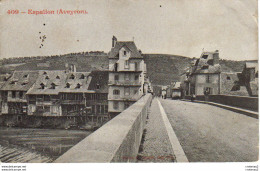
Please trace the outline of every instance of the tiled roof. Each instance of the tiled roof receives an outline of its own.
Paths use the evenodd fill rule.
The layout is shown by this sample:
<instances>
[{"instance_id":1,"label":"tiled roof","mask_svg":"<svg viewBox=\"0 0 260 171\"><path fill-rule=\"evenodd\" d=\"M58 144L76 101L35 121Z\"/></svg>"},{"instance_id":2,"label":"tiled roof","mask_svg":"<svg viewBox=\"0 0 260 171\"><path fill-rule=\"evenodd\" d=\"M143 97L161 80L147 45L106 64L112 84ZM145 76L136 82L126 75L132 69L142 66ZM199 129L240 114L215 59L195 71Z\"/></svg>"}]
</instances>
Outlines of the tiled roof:
<instances>
[{"instance_id":1,"label":"tiled roof","mask_svg":"<svg viewBox=\"0 0 260 171\"><path fill-rule=\"evenodd\" d=\"M35 82L38 76L38 71L15 71L11 77L6 81L0 90L11 91L26 91L30 89L30 88Z\"/></svg>"},{"instance_id":2,"label":"tiled roof","mask_svg":"<svg viewBox=\"0 0 260 171\"><path fill-rule=\"evenodd\" d=\"M89 90L93 90L97 93L108 93L108 73L109 75L108 71L92 71L91 75L92 77L92 78L91 82L89 86ZM99 89L97 89L97 85L99 85Z\"/></svg>"},{"instance_id":3,"label":"tiled roof","mask_svg":"<svg viewBox=\"0 0 260 171\"><path fill-rule=\"evenodd\" d=\"M255 72L259 71L258 70L258 62L249 62L249 61L245 63L245 68L255 68Z\"/></svg>"},{"instance_id":4,"label":"tiled roof","mask_svg":"<svg viewBox=\"0 0 260 171\"><path fill-rule=\"evenodd\" d=\"M126 46L131 52L131 54L130 58L143 58L142 56L139 52L134 42L132 41L120 41L116 43L115 47L112 48L109 54L109 58L118 58L119 50L124 46Z\"/></svg>"},{"instance_id":5,"label":"tiled roof","mask_svg":"<svg viewBox=\"0 0 260 171\"><path fill-rule=\"evenodd\" d=\"M88 89L91 78L89 75L91 73L87 72L84 72L68 73L63 70L59 71L47 70L49 71L39 71L39 76L34 85L29 90L26 94L43 94L56 95L61 92L80 93L84 92L88 92ZM42 89L41 85L44 85L44 89ZM68 87L66 86L69 85Z\"/></svg>"}]
</instances>

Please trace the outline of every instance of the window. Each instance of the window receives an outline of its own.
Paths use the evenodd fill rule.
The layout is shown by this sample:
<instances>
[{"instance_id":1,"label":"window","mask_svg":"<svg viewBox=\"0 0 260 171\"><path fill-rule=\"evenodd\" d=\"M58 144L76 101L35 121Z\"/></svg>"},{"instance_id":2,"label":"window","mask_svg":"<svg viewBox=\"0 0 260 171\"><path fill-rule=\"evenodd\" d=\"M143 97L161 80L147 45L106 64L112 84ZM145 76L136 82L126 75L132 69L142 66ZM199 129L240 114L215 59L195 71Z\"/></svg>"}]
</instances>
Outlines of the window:
<instances>
[{"instance_id":1,"label":"window","mask_svg":"<svg viewBox=\"0 0 260 171\"><path fill-rule=\"evenodd\" d=\"M129 61L127 60L125 60L125 68L129 68Z\"/></svg>"},{"instance_id":2,"label":"window","mask_svg":"<svg viewBox=\"0 0 260 171\"><path fill-rule=\"evenodd\" d=\"M70 88L70 84L68 82L65 87L66 88Z\"/></svg>"},{"instance_id":3,"label":"window","mask_svg":"<svg viewBox=\"0 0 260 171\"><path fill-rule=\"evenodd\" d=\"M135 75L135 80L138 81L139 79L139 75Z\"/></svg>"},{"instance_id":4,"label":"window","mask_svg":"<svg viewBox=\"0 0 260 171\"><path fill-rule=\"evenodd\" d=\"M101 88L100 84L97 84L96 87L96 89L100 89Z\"/></svg>"},{"instance_id":5,"label":"window","mask_svg":"<svg viewBox=\"0 0 260 171\"><path fill-rule=\"evenodd\" d=\"M135 71L138 71L139 69L138 63L136 61L135 63Z\"/></svg>"},{"instance_id":6,"label":"window","mask_svg":"<svg viewBox=\"0 0 260 171\"><path fill-rule=\"evenodd\" d=\"M15 84L17 82L15 81L11 81L10 84Z\"/></svg>"},{"instance_id":7,"label":"window","mask_svg":"<svg viewBox=\"0 0 260 171\"><path fill-rule=\"evenodd\" d=\"M16 96L16 92L14 91L12 91L12 98L15 98Z\"/></svg>"},{"instance_id":8,"label":"window","mask_svg":"<svg viewBox=\"0 0 260 171\"><path fill-rule=\"evenodd\" d=\"M128 96L130 95L130 89L131 88L127 87L125 89L125 95Z\"/></svg>"},{"instance_id":9,"label":"window","mask_svg":"<svg viewBox=\"0 0 260 171\"><path fill-rule=\"evenodd\" d=\"M125 75L125 80L128 81L130 80L129 75L127 72Z\"/></svg>"},{"instance_id":10,"label":"window","mask_svg":"<svg viewBox=\"0 0 260 171\"><path fill-rule=\"evenodd\" d=\"M97 107L97 113L100 114L101 114L101 105L99 105L95 106Z\"/></svg>"},{"instance_id":11,"label":"window","mask_svg":"<svg viewBox=\"0 0 260 171\"><path fill-rule=\"evenodd\" d=\"M114 91L113 89L113 94L116 95L120 95L120 90L115 89Z\"/></svg>"},{"instance_id":12,"label":"window","mask_svg":"<svg viewBox=\"0 0 260 171\"><path fill-rule=\"evenodd\" d=\"M45 86L42 82L40 85L40 89L44 89L45 87Z\"/></svg>"},{"instance_id":13,"label":"window","mask_svg":"<svg viewBox=\"0 0 260 171\"><path fill-rule=\"evenodd\" d=\"M50 90L51 89L55 89L56 85L53 83L52 82Z\"/></svg>"},{"instance_id":14,"label":"window","mask_svg":"<svg viewBox=\"0 0 260 171\"><path fill-rule=\"evenodd\" d=\"M210 75L206 75L206 83L210 83Z\"/></svg>"},{"instance_id":15,"label":"window","mask_svg":"<svg viewBox=\"0 0 260 171\"><path fill-rule=\"evenodd\" d=\"M46 75L48 73L44 72L43 75Z\"/></svg>"},{"instance_id":16,"label":"window","mask_svg":"<svg viewBox=\"0 0 260 171\"><path fill-rule=\"evenodd\" d=\"M79 89L81 86L79 83L76 85L76 89Z\"/></svg>"},{"instance_id":17,"label":"window","mask_svg":"<svg viewBox=\"0 0 260 171\"><path fill-rule=\"evenodd\" d=\"M28 77L28 76L27 74L22 77L26 78Z\"/></svg>"},{"instance_id":18,"label":"window","mask_svg":"<svg viewBox=\"0 0 260 171\"><path fill-rule=\"evenodd\" d=\"M203 70L204 69L208 69L210 67L206 65L204 65L204 67L203 65L201 69Z\"/></svg>"},{"instance_id":19,"label":"window","mask_svg":"<svg viewBox=\"0 0 260 171\"><path fill-rule=\"evenodd\" d=\"M115 75L114 78L115 81L118 81L119 79L119 75Z\"/></svg>"},{"instance_id":20,"label":"window","mask_svg":"<svg viewBox=\"0 0 260 171\"><path fill-rule=\"evenodd\" d=\"M95 105L92 105L92 114L93 114L97 113L95 111Z\"/></svg>"},{"instance_id":21,"label":"window","mask_svg":"<svg viewBox=\"0 0 260 171\"><path fill-rule=\"evenodd\" d=\"M115 65L115 68L114 68L117 73L118 67L118 63L115 63L114 67Z\"/></svg>"},{"instance_id":22,"label":"window","mask_svg":"<svg viewBox=\"0 0 260 171\"><path fill-rule=\"evenodd\" d=\"M72 74L69 79L74 79L76 77Z\"/></svg>"},{"instance_id":23,"label":"window","mask_svg":"<svg viewBox=\"0 0 260 171\"><path fill-rule=\"evenodd\" d=\"M228 76L227 75L227 80L231 80L232 79Z\"/></svg>"},{"instance_id":24,"label":"window","mask_svg":"<svg viewBox=\"0 0 260 171\"><path fill-rule=\"evenodd\" d=\"M58 76L56 76L56 79L60 79L60 77Z\"/></svg>"},{"instance_id":25,"label":"window","mask_svg":"<svg viewBox=\"0 0 260 171\"><path fill-rule=\"evenodd\" d=\"M127 52L126 51L123 52L124 54L125 57Z\"/></svg>"},{"instance_id":26,"label":"window","mask_svg":"<svg viewBox=\"0 0 260 171\"><path fill-rule=\"evenodd\" d=\"M48 75L47 77L46 75L45 79L49 79Z\"/></svg>"},{"instance_id":27,"label":"window","mask_svg":"<svg viewBox=\"0 0 260 171\"><path fill-rule=\"evenodd\" d=\"M22 98L23 98L23 92L21 90L19 93L19 97Z\"/></svg>"},{"instance_id":28,"label":"window","mask_svg":"<svg viewBox=\"0 0 260 171\"><path fill-rule=\"evenodd\" d=\"M83 73L80 78L80 79L84 79L85 77Z\"/></svg>"},{"instance_id":29,"label":"window","mask_svg":"<svg viewBox=\"0 0 260 171\"><path fill-rule=\"evenodd\" d=\"M203 55L202 57L203 59L207 59L208 57L208 55Z\"/></svg>"},{"instance_id":30,"label":"window","mask_svg":"<svg viewBox=\"0 0 260 171\"><path fill-rule=\"evenodd\" d=\"M115 101L114 100L113 107L113 108L117 110L119 107L119 102Z\"/></svg>"},{"instance_id":31,"label":"window","mask_svg":"<svg viewBox=\"0 0 260 171\"><path fill-rule=\"evenodd\" d=\"M105 107L104 111L105 109L104 114L106 114L108 113L108 105L105 105Z\"/></svg>"}]
</instances>

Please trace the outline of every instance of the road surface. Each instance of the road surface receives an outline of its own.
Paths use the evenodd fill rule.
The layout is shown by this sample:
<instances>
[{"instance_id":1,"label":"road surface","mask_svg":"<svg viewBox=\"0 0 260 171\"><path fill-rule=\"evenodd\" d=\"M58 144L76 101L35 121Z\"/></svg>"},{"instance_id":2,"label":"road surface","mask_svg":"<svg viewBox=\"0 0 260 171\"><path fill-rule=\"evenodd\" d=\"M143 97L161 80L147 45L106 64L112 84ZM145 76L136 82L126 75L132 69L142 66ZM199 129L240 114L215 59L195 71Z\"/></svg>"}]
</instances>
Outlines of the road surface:
<instances>
[{"instance_id":1,"label":"road surface","mask_svg":"<svg viewBox=\"0 0 260 171\"><path fill-rule=\"evenodd\" d=\"M249 162L258 160L258 119L250 117L224 109L209 105L184 101L164 99L159 99L165 111L179 141L187 157L190 162Z\"/></svg>"}]
</instances>

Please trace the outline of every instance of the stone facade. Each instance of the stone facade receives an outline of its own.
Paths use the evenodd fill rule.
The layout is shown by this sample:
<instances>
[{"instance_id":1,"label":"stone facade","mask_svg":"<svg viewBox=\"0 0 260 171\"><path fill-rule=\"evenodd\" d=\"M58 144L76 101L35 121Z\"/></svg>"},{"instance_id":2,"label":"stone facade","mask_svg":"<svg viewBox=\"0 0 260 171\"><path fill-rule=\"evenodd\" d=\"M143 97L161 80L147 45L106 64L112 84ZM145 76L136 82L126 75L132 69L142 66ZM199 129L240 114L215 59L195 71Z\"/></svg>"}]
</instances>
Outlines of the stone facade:
<instances>
[{"instance_id":1,"label":"stone facade","mask_svg":"<svg viewBox=\"0 0 260 171\"><path fill-rule=\"evenodd\" d=\"M145 72L146 70L143 58L141 54L137 49L135 43L131 41L129 42L117 42L117 38L113 37L112 42L112 48L109 54L109 78L108 85L109 83L108 98L108 109L109 113L113 114L117 114L121 112L127 108L135 102L147 91L144 87L145 83Z\"/></svg>"}]
</instances>

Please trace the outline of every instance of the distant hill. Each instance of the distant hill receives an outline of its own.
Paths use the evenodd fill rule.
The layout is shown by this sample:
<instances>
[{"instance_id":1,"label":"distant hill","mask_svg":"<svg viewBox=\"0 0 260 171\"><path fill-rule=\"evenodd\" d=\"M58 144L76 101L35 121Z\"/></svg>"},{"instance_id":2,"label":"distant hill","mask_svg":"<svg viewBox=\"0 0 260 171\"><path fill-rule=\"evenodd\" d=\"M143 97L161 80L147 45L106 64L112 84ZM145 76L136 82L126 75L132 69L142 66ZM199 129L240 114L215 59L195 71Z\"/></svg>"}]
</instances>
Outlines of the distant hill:
<instances>
[{"instance_id":1,"label":"distant hill","mask_svg":"<svg viewBox=\"0 0 260 171\"><path fill-rule=\"evenodd\" d=\"M72 63L76 65L78 71L108 70L108 55L109 54L97 51L99 53L87 53L85 52L69 54L52 56L38 57L29 57L21 58L21 60L17 59L10 60L6 59L0 66L0 74L3 73L10 72L14 70L65 70L65 63ZM153 85L169 85L173 81L179 81L180 75L185 72L185 69L191 65L192 58L181 56L176 55L160 54L143 54L145 61L147 65L147 73ZM236 61L220 59L220 65L227 71L242 72L243 68L246 61Z\"/></svg>"},{"instance_id":2,"label":"distant hill","mask_svg":"<svg viewBox=\"0 0 260 171\"><path fill-rule=\"evenodd\" d=\"M173 55L157 54L144 54L144 59L147 65L147 73L149 77L153 84L154 85L168 85L173 81L178 81L179 79L179 75L184 72L185 68L187 68L190 64L192 59L187 57Z\"/></svg>"}]
</instances>

